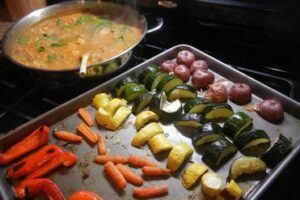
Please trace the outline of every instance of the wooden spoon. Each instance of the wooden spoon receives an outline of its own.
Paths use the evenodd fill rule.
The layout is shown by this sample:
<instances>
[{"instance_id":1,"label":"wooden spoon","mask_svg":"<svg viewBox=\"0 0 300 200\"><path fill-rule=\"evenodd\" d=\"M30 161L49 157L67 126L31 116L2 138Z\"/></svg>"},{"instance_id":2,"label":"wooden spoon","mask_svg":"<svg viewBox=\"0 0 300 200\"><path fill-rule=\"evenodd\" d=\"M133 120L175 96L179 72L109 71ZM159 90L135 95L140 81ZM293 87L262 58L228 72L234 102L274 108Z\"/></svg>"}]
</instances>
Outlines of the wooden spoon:
<instances>
[{"instance_id":1,"label":"wooden spoon","mask_svg":"<svg viewBox=\"0 0 300 200\"><path fill-rule=\"evenodd\" d=\"M84 78L86 75L86 71L87 67L88 59L90 55L89 51L88 53L85 53L82 57L80 68L80 70L79 74L80 78Z\"/></svg>"}]
</instances>

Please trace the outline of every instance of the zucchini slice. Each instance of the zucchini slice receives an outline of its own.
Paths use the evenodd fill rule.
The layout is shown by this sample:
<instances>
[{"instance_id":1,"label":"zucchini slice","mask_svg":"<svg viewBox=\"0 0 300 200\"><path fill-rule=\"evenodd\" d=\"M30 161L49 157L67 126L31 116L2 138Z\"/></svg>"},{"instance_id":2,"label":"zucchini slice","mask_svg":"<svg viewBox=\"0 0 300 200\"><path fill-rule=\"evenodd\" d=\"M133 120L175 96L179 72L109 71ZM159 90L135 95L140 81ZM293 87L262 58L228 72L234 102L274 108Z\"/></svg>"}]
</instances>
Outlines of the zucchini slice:
<instances>
[{"instance_id":1,"label":"zucchini slice","mask_svg":"<svg viewBox=\"0 0 300 200\"><path fill-rule=\"evenodd\" d=\"M178 85L182 85L183 83L184 82L180 79L172 75L169 75L168 73L168 75L161 79L162 80L158 83L157 88L158 91L165 91L163 92L167 93L177 86Z\"/></svg>"},{"instance_id":2,"label":"zucchini slice","mask_svg":"<svg viewBox=\"0 0 300 200\"><path fill-rule=\"evenodd\" d=\"M237 136L250 126L252 125L253 119L245 113L243 112L238 112L234 114L231 117L225 121L223 128L224 133L231 138L233 138Z\"/></svg>"},{"instance_id":3,"label":"zucchini slice","mask_svg":"<svg viewBox=\"0 0 300 200\"><path fill-rule=\"evenodd\" d=\"M154 71L160 71L160 70L159 66L153 64L145 68L141 74L139 74L138 79L140 83L145 83L145 79L148 74Z\"/></svg>"},{"instance_id":4,"label":"zucchini slice","mask_svg":"<svg viewBox=\"0 0 300 200\"><path fill-rule=\"evenodd\" d=\"M281 160L283 160L285 156L289 153L292 148L292 141L285 137L284 135L280 134L277 138L274 143L261 157L262 161L263 159L269 167L273 167L278 164Z\"/></svg>"},{"instance_id":5,"label":"zucchini slice","mask_svg":"<svg viewBox=\"0 0 300 200\"><path fill-rule=\"evenodd\" d=\"M182 85L178 85L171 90L168 94L168 99L169 101L173 101L177 99L192 99L196 98L197 94L197 89L195 87L188 85L184 84Z\"/></svg>"},{"instance_id":6,"label":"zucchini slice","mask_svg":"<svg viewBox=\"0 0 300 200\"><path fill-rule=\"evenodd\" d=\"M151 86L151 91L157 88L157 86L161 80L165 78L167 75L168 77L168 74L163 72L159 74L154 78L154 79Z\"/></svg>"},{"instance_id":7,"label":"zucchini slice","mask_svg":"<svg viewBox=\"0 0 300 200\"><path fill-rule=\"evenodd\" d=\"M154 71L150 73L145 77L145 85L147 89L151 91L152 90L156 89L156 87L160 81L161 80L169 74L159 71Z\"/></svg>"},{"instance_id":8,"label":"zucchini slice","mask_svg":"<svg viewBox=\"0 0 300 200\"><path fill-rule=\"evenodd\" d=\"M199 97L194 99L189 100L185 103L184 108L185 113L202 113L206 107L210 104L208 100L207 100L203 98Z\"/></svg>"},{"instance_id":9,"label":"zucchini slice","mask_svg":"<svg viewBox=\"0 0 300 200\"><path fill-rule=\"evenodd\" d=\"M192 141L195 147L196 146L200 146L207 143L213 142L217 140L221 137L225 137L224 136L221 126L218 124L213 122L209 122L204 124L200 127L195 130L192 137Z\"/></svg>"},{"instance_id":10,"label":"zucchini slice","mask_svg":"<svg viewBox=\"0 0 300 200\"><path fill-rule=\"evenodd\" d=\"M139 131L135 136L132 141L131 144L136 147L140 147L151 138L156 135L158 134L162 134L163 132L163 130L159 124L155 122L153 122L151 123L146 125L146 126L139 130Z\"/></svg>"},{"instance_id":11,"label":"zucchini slice","mask_svg":"<svg viewBox=\"0 0 300 200\"><path fill-rule=\"evenodd\" d=\"M223 182L221 178L218 174L209 172L209 173L204 174L201 179L201 187L203 192L207 195L211 197L216 197L221 191L223 186Z\"/></svg>"},{"instance_id":12,"label":"zucchini slice","mask_svg":"<svg viewBox=\"0 0 300 200\"><path fill-rule=\"evenodd\" d=\"M209 145L206 149L203 155L202 160L207 164L213 168L215 168L219 165L222 160L230 155L234 154L237 152L237 148L235 147L233 143L232 143L227 139L223 137L220 137L219 139Z\"/></svg>"},{"instance_id":13,"label":"zucchini slice","mask_svg":"<svg viewBox=\"0 0 300 200\"><path fill-rule=\"evenodd\" d=\"M141 94L146 93L146 90L144 85L127 85L121 96L129 102L133 101L138 98Z\"/></svg>"},{"instance_id":14,"label":"zucchini slice","mask_svg":"<svg viewBox=\"0 0 300 200\"><path fill-rule=\"evenodd\" d=\"M132 109L132 113L136 115L137 114L138 114L146 107L150 104L152 99L153 95L147 92L143 94L138 97L134 102Z\"/></svg>"},{"instance_id":15,"label":"zucchini slice","mask_svg":"<svg viewBox=\"0 0 300 200\"><path fill-rule=\"evenodd\" d=\"M160 153L160 152L169 150L173 148L173 146L164 134L159 134L154 136L148 140L148 143L152 152L155 154Z\"/></svg>"},{"instance_id":16,"label":"zucchini slice","mask_svg":"<svg viewBox=\"0 0 300 200\"><path fill-rule=\"evenodd\" d=\"M235 179L244 174L253 174L259 172L265 172L267 167L266 163L262 160L260 158L249 156L245 157L241 157L234 160L230 168L230 178Z\"/></svg>"},{"instance_id":17,"label":"zucchini slice","mask_svg":"<svg viewBox=\"0 0 300 200\"><path fill-rule=\"evenodd\" d=\"M166 101L162 106L160 113L160 118L163 123L170 123L174 121L179 117L181 116L182 112L181 102L178 100L171 102Z\"/></svg>"},{"instance_id":18,"label":"zucchini slice","mask_svg":"<svg viewBox=\"0 0 300 200\"><path fill-rule=\"evenodd\" d=\"M167 168L171 169L172 172L178 171L177 170L189 156L193 153L193 149L188 145L186 143L180 142L180 143L175 146L174 146L169 155L167 161Z\"/></svg>"},{"instance_id":19,"label":"zucchini slice","mask_svg":"<svg viewBox=\"0 0 300 200\"><path fill-rule=\"evenodd\" d=\"M183 114L180 118L175 121L175 126L186 127L191 127L196 128L200 127L205 120L204 120L202 115L198 114L186 113L188 114Z\"/></svg>"},{"instance_id":20,"label":"zucchini slice","mask_svg":"<svg viewBox=\"0 0 300 200\"><path fill-rule=\"evenodd\" d=\"M211 104L205 108L204 112L203 110L203 114L205 118L205 119L210 120L215 120L226 119L233 115L233 111L232 107L228 104L224 103L220 103L216 104Z\"/></svg>"},{"instance_id":21,"label":"zucchini slice","mask_svg":"<svg viewBox=\"0 0 300 200\"><path fill-rule=\"evenodd\" d=\"M131 85L137 85L138 83L137 79L135 79L137 78L133 76L129 76L125 78L116 83L113 87L113 92L114 96L119 97L120 97L122 93L126 87L126 86Z\"/></svg>"},{"instance_id":22,"label":"zucchini slice","mask_svg":"<svg viewBox=\"0 0 300 200\"><path fill-rule=\"evenodd\" d=\"M194 185L199 178L205 173L208 171L208 167L204 165L202 165L198 163L192 163L194 164L190 165L184 173L182 180L182 183L184 187L188 189L189 188Z\"/></svg>"},{"instance_id":23,"label":"zucchini slice","mask_svg":"<svg viewBox=\"0 0 300 200\"><path fill-rule=\"evenodd\" d=\"M150 111L144 111L140 113L136 116L135 125L136 129L138 130L140 129L150 122L158 122L159 120L159 118L154 112Z\"/></svg>"},{"instance_id":24,"label":"zucchini slice","mask_svg":"<svg viewBox=\"0 0 300 200\"><path fill-rule=\"evenodd\" d=\"M239 149L243 149L241 150L247 149L251 147L256 146L260 144L270 143L270 140L267 134L264 130L252 130L254 131L245 132L238 135L234 138L234 143L237 147Z\"/></svg>"}]
</instances>

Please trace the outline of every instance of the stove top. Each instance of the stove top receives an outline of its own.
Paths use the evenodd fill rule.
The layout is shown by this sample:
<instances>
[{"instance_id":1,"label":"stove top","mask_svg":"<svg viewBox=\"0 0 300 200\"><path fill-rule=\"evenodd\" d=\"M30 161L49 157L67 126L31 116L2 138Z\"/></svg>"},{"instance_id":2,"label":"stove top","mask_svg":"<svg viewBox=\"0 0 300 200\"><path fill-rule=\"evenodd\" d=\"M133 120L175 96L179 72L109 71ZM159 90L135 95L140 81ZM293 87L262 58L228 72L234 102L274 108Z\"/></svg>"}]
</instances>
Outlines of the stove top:
<instances>
[{"instance_id":1,"label":"stove top","mask_svg":"<svg viewBox=\"0 0 300 200\"><path fill-rule=\"evenodd\" d=\"M178 44L189 44L219 59L246 74L264 83L299 102L300 100L300 82L296 71L297 55L296 51L298 43L285 42L276 38L268 36L265 31L225 23L195 15L189 9L188 5L182 5L177 8L172 9L158 8L141 8L143 13L155 13L152 16L158 15L164 17L164 25L159 31L147 35L142 43L137 46L134 52L131 61L119 73L132 67L160 53L169 48ZM24 71L10 62L4 57L0 57L0 136L4 135L11 130L26 122L92 88L117 74L113 74L96 82L79 86L60 89L46 88L41 86L42 80L38 79L35 75L29 74ZM300 176L296 168L300 163L299 156L274 183L261 199L285 199L292 198L292 191L298 191L295 189L300 188L299 181ZM155 17L149 17L150 26L155 23ZM291 184L282 184L282 182L288 182Z\"/></svg>"}]
</instances>

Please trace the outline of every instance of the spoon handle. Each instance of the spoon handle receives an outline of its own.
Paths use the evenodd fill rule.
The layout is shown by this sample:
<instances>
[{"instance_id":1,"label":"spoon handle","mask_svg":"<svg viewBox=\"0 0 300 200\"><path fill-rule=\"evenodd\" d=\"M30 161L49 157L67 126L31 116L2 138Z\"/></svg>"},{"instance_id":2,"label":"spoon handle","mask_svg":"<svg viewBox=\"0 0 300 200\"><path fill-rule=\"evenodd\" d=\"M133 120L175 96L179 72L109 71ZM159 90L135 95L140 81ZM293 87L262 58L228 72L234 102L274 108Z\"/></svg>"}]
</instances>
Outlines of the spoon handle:
<instances>
[{"instance_id":1,"label":"spoon handle","mask_svg":"<svg viewBox=\"0 0 300 200\"><path fill-rule=\"evenodd\" d=\"M79 74L80 78L84 78L86 75L86 71L88 59L90 55L90 53L85 53L82 57L80 68L80 70Z\"/></svg>"}]
</instances>

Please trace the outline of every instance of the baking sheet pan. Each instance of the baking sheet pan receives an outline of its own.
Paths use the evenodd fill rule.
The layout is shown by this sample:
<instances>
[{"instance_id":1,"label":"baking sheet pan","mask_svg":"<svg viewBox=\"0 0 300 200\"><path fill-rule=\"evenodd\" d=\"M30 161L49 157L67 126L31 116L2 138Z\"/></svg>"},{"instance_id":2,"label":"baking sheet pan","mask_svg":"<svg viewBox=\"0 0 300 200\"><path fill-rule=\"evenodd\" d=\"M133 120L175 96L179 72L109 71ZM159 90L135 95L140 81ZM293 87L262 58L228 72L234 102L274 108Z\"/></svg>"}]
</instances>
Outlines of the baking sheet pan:
<instances>
[{"instance_id":1,"label":"baking sheet pan","mask_svg":"<svg viewBox=\"0 0 300 200\"><path fill-rule=\"evenodd\" d=\"M300 128L300 104L297 102L236 70L216 59L188 45L178 45L160 54L114 78L46 113L8 133L6 136L0 138L0 151L5 149L23 138L41 124L48 124L53 132L54 129L62 129L75 132L77 124L82 120L76 115L78 107L86 107L89 112L94 116L96 110L90 105L93 97L98 93L103 92L109 92L113 84L118 81L131 74L137 74L150 64L159 64L164 60L174 58L178 51L185 49L193 51L198 59L205 59L216 76L216 80L223 78L233 82L242 82L247 83L252 86L253 92L252 103L256 103L266 98L275 98L282 102L285 109L285 117L283 122L279 124L272 124L264 120L256 112L249 112L229 101L227 102L232 105L234 112L242 111L247 112L253 119L254 128L264 129L268 134L273 143L280 132L288 137L293 139L294 148L285 159L275 168L271 170L269 169L266 176L262 179L243 180L238 182L247 193L244 195L244 199L257 199L296 154L300 149L298 131ZM124 191L117 190L113 185L109 178L103 173L103 166L93 162L94 158L97 154L97 146L90 146L86 141L82 141L81 144L70 144L56 139L51 136L51 143L58 145L64 149L74 152L79 158L77 164L70 169L61 168L46 176L56 182L67 198L72 193L78 190L87 190L94 191L105 199L133 199L132 194L133 186L129 184ZM140 149L132 147L130 144L131 140L136 132L134 125L135 116L131 115L121 128L114 132L97 127L93 127L94 132L100 132L108 138L106 144L110 150L111 154L126 155L135 154L145 156L149 159L158 161L163 168L167 158L167 153L155 157L146 145ZM190 162L196 162L203 163L201 159L201 150L197 149L180 170L169 178L157 178L151 179L145 178L145 182L143 186L166 184L170 186L168 195L157 199L174 199L178 200L189 199L205 199L199 185L189 190L184 189L181 183L181 176ZM163 126L164 131L173 145L181 141L191 144L188 131L177 130L172 124ZM0 199L7 200L13 199L13 193L11 185L5 177L5 168L0 168ZM228 175L229 169L233 159L242 155L239 152L215 171L221 175L225 181ZM141 174L140 169L134 169L137 173Z\"/></svg>"}]
</instances>

